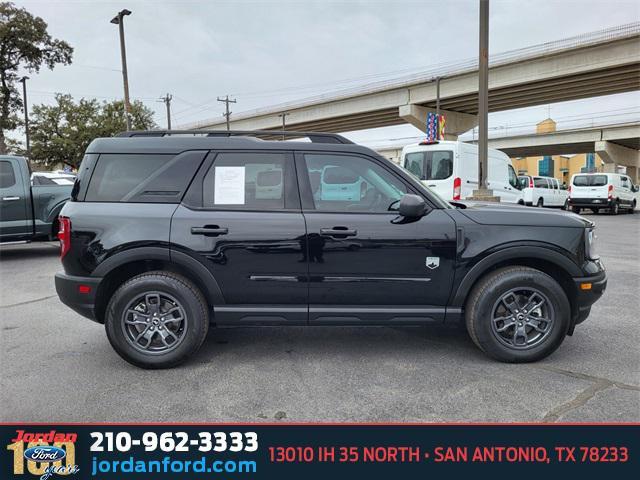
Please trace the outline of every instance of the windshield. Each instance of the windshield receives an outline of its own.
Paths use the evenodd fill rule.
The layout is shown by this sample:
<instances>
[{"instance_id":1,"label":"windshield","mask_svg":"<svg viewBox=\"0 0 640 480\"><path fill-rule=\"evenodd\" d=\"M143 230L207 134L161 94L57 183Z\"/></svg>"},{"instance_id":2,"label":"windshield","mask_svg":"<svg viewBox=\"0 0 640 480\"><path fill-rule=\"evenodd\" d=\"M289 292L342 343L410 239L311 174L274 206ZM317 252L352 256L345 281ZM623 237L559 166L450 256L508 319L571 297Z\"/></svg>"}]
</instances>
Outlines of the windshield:
<instances>
[{"instance_id":1,"label":"windshield","mask_svg":"<svg viewBox=\"0 0 640 480\"><path fill-rule=\"evenodd\" d=\"M573 186L604 186L608 184L608 180L606 175L576 175L573 180Z\"/></svg>"},{"instance_id":2,"label":"windshield","mask_svg":"<svg viewBox=\"0 0 640 480\"><path fill-rule=\"evenodd\" d=\"M421 180L441 180L449 178L453 173L453 151L420 151L406 154L405 168Z\"/></svg>"}]
</instances>

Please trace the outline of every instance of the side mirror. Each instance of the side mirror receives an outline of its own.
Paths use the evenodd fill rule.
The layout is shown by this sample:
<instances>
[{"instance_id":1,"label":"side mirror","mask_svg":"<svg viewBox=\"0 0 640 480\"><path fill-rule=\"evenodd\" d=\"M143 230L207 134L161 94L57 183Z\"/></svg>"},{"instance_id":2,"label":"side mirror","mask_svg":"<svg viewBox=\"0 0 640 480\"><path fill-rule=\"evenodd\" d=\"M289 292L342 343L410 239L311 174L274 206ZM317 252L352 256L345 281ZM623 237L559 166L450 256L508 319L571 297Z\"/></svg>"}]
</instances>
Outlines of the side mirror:
<instances>
[{"instance_id":1,"label":"side mirror","mask_svg":"<svg viewBox=\"0 0 640 480\"><path fill-rule=\"evenodd\" d=\"M635 185L634 187L633 185L632 191L635 192L639 192L640 190L640 185Z\"/></svg>"},{"instance_id":2,"label":"side mirror","mask_svg":"<svg viewBox=\"0 0 640 480\"><path fill-rule=\"evenodd\" d=\"M423 216L428 212L428 207L424 199L418 195L412 194L406 194L401 197L399 208L399 212L400 216L407 218L418 218Z\"/></svg>"}]
</instances>

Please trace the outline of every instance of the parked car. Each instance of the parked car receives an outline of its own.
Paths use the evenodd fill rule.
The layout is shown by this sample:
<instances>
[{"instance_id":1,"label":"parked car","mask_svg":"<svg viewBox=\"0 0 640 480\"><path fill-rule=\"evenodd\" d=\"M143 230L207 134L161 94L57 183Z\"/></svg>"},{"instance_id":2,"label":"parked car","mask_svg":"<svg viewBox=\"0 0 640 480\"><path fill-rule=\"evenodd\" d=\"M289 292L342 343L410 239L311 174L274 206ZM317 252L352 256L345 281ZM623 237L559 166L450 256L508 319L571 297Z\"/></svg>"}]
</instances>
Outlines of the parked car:
<instances>
[{"instance_id":1,"label":"parked car","mask_svg":"<svg viewBox=\"0 0 640 480\"><path fill-rule=\"evenodd\" d=\"M610 214L617 215L621 209L633 214L636 207L636 197L632 194L639 191L638 186L633 184L629 176L615 173L587 173L583 174L573 174L569 188L569 205L574 213L580 213L581 209L588 208L594 213L598 213L602 209L608 209Z\"/></svg>"},{"instance_id":2,"label":"parked car","mask_svg":"<svg viewBox=\"0 0 640 480\"><path fill-rule=\"evenodd\" d=\"M72 184L56 184L42 185L36 182L32 185L29 164L25 158L14 156L0 156L0 242L40 240L55 239L58 233L58 216L64 204L70 197Z\"/></svg>"},{"instance_id":3,"label":"parked car","mask_svg":"<svg viewBox=\"0 0 640 480\"><path fill-rule=\"evenodd\" d=\"M250 137L264 132L206 132L188 136L167 135L163 131L127 133L115 138L99 138L89 144L72 197L61 212L61 258L64 271L55 275L56 290L62 302L88 318L104 324L111 345L128 362L148 369L175 366L194 354L204 342L209 326L318 325L407 325L464 321L475 344L493 358L508 362L533 362L552 353L589 314L591 306L603 293L607 282L605 270L594 248L594 223L575 214L500 204L487 205L457 202L455 209L403 169L370 150L335 134L284 132L295 137L309 136L312 141L260 141ZM368 188L355 197L313 195L321 182L317 174L329 168L340 177L366 182ZM265 171L282 170L283 190L264 199L244 194L252 177L243 173L250 165L257 177L260 164Z\"/></svg>"},{"instance_id":4,"label":"parked car","mask_svg":"<svg viewBox=\"0 0 640 480\"><path fill-rule=\"evenodd\" d=\"M518 176L520 188L523 193L523 198L525 205L529 206L546 207L559 207L566 209L568 205L568 191L561 186L556 178L540 176L526 176Z\"/></svg>"},{"instance_id":5,"label":"parked car","mask_svg":"<svg viewBox=\"0 0 640 480\"><path fill-rule=\"evenodd\" d=\"M75 175L65 173L55 172L33 172L31 175L31 185L73 185L75 181Z\"/></svg>"},{"instance_id":6,"label":"parked car","mask_svg":"<svg viewBox=\"0 0 640 480\"><path fill-rule=\"evenodd\" d=\"M433 143L423 143L405 146L401 152L400 165L415 175L429 188L448 201L464 200L472 195L472 191L478 188L478 146L458 141L441 141ZM524 204L522 193L519 189L516 173L508 156L499 150L489 149L488 156L488 186L502 202L518 204Z\"/></svg>"}]
</instances>

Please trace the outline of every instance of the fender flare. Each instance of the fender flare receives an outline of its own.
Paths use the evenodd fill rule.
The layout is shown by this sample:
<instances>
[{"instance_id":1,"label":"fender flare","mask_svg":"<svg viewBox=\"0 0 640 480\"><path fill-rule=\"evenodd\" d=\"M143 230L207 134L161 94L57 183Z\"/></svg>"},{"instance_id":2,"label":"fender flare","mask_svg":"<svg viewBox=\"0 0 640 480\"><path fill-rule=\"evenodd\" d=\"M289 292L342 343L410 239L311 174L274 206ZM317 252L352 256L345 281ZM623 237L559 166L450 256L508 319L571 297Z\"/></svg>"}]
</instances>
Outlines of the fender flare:
<instances>
[{"instance_id":1,"label":"fender flare","mask_svg":"<svg viewBox=\"0 0 640 480\"><path fill-rule=\"evenodd\" d=\"M225 303L223 295L218 283L210 270L197 260L185 253L171 250L167 247L135 247L119 252L108 258L98 265L91 275L93 277L104 277L117 268L129 263L144 260L158 260L175 264L186 270L196 278L203 290L203 293L211 305L217 305Z\"/></svg>"},{"instance_id":2,"label":"fender flare","mask_svg":"<svg viewBox=\"0 0 640 480\"><path fill-rule=\"evenodd\" d=\"M506 260L527 258L530 259L537 259L549 261L557 265L572 277L579 277L584 275L579 266L567 257L555 250L539 246L526 245L528 246L513 246L493 253L485 257L473 266L466 274L459 284L451 300L450 305L456 307L463 307L467 296L472 287L476 282L480 278L495 265Z\"/></svg>"}]
</instances>

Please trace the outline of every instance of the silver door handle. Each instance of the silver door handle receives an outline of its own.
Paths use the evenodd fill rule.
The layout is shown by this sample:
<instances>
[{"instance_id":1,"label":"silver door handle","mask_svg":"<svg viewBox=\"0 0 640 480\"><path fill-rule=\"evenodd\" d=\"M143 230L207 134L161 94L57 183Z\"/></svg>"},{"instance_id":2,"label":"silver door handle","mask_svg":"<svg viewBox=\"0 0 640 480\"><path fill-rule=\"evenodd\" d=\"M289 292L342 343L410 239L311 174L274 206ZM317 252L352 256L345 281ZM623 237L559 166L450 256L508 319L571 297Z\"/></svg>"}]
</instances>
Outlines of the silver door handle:
<instances>
[{"instance_id":1,"label":"silver door handle","mask_svg":"<svg viewBox=\"0 0 640 480\"><path fill-rule=\"evenodd\" d=\"M2 197L2 200L5 201L13 201L20 200L20 197L16 196L11 196L13 197Z\"/></svg>"}]
</instances>

